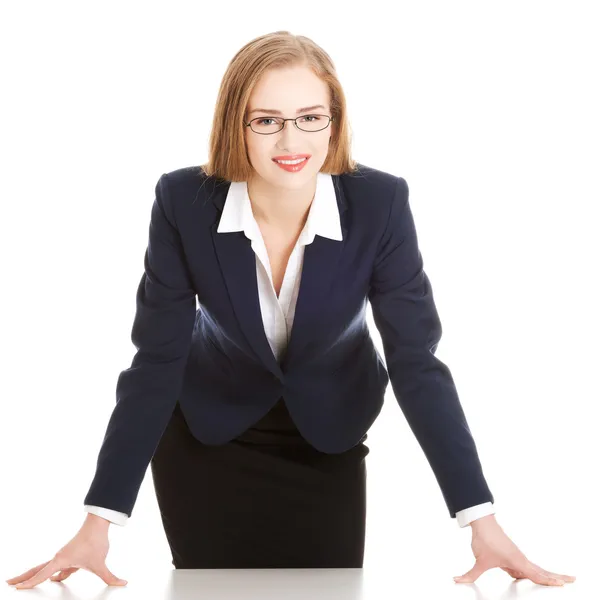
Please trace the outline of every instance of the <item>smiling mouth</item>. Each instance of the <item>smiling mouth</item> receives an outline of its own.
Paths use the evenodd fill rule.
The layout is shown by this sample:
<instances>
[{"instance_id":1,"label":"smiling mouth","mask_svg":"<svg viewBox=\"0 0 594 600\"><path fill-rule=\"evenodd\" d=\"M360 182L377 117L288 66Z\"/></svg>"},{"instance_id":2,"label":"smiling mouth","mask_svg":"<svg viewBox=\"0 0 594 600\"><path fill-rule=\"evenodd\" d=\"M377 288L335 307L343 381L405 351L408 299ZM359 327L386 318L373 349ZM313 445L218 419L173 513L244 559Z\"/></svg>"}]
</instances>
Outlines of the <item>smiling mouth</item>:
<instances>
[{"instance_id":1,"label":"smiling mouth","mask_svg":"<svg viewBox=\"0 0 594 600\"><path fill-rule=\"evenodd\" d=\"M290 173L298 173L304 169L310 157L304 157L299 159L291 160L284 161L279 159L271 159L284 171Z\"/></svg>"},{"instance_id":2,"label":"smiling mouth","mask_svg":"<svg viewBox=\"0 0 594 600\"><path fill-rule=\"evenodd\" d=\"M273 161L279 163L277 164L294 165L299 164L303 162L309 158L308 156L303 156L298 158L290 159L278 159L274 158L272 159Z\"/></svg>"}]
</instances>

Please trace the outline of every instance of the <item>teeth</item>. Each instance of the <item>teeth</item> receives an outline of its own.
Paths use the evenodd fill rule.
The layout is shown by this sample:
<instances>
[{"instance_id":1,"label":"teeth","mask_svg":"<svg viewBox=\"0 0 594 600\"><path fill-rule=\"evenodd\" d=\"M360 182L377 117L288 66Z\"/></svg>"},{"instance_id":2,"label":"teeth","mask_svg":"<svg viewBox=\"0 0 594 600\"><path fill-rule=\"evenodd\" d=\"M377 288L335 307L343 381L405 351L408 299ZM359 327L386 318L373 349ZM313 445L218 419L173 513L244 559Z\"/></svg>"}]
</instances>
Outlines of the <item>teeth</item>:
<instances>
[{"instance_id":1,"label":"teeth","mask_svg":"<svg viewBox=\"0 0 594 600\"><path fill-rule=\"evenodd\" d=\"M300 159L287 161L285 160L276 160L275 158L275 161L281 164L286 164L291 165L298 164L306 160L306 158L302 158Z\"/></svg>"}]
</instances>

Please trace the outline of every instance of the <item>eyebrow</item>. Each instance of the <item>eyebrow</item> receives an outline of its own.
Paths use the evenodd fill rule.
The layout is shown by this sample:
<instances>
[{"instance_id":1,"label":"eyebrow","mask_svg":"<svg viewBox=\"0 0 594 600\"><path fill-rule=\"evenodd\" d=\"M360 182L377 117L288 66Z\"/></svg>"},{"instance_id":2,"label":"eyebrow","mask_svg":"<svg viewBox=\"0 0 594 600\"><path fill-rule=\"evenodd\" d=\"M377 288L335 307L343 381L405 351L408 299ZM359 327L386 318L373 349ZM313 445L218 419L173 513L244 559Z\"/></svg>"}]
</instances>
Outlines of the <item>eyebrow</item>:
<instances>
[{"instance_id":1,"label":"eyebrow","mask_svg":"<svg viewBox=\"0 0 594 600\"><path fill-rule=\"evenodd\" d=\"M257 112L261 112L269 114L281 115L282 113L281 111L274 109L270 109L257 108L250 110L248 114L251 114ZM301 114L312 110L319 109L326 109L325 105L313 105L315 106L310 106L302 108L296 111L297 114Z\"/></svg>"}]
</instances>

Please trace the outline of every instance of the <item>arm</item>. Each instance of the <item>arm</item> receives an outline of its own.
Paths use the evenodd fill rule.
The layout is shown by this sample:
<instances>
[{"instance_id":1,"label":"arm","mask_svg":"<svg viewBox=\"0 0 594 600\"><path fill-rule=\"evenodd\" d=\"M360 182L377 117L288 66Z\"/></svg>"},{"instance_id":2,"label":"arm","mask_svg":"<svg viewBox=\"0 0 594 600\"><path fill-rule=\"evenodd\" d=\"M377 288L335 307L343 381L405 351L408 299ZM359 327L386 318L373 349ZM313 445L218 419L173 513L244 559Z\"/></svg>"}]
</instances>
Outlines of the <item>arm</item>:
<instances>
[{"instance_id":1,"label":"arm","mask_svg":"<svg viewBox=\"0 0 594 600\"><path fill-rule=\"evenodd\" d=\"M97 461L95 475L83 504L106 508L131 515L146 470L172 414L183 383L183 376L190 347L196 311L196 294L191 282L179 233L176 227L172 200L167 191L167 176L163 174L156 185L149 229L149 239L144 261L145 270L138 286L136 298L136 311L131 337L137 350L130 367L119 374L116 390L116 405L110 418Z\"/></svg>"},{"instance_id":2,"label":"arm","mask_svg":"<svg viewBox=\"0 0 594 600\"><path fill-rule=\"evenodd\" d=\"M385 230L378 247L369 294L374 319L381 337L386 359L386 365L395 396L436 477L451 517L455 519L457 511L495 500L485 480L475 444L461 406L450 370L435 355L442 331L429 280L423 268L423 260L418 245L417 235L409 201L408 185L403 178L398 178Z\"/></svg>"}]
</instances>

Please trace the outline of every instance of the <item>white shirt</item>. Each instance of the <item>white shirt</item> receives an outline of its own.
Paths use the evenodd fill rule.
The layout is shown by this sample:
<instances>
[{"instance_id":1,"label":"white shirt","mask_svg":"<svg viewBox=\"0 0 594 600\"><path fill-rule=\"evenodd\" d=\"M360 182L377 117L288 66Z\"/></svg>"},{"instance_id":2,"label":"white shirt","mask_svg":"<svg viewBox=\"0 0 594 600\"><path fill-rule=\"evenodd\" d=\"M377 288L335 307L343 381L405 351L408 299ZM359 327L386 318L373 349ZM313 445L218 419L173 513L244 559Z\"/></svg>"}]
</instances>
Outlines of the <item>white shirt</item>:
<instances>
[{"instance_id":1,"label":"white shirt","mask_svg":"<svg viewBox=\"0 0 594 600\"><path fill-rule=\"evenodd\" d=\"M303 263L304 246L312 242L316 234L336 240L342 240L342 232L336 196L331 175L318 172L315 195L310 207L308 218L289 258L278 298L274 289L269 258L260 229L253 215L246 182L231 182L217 231L219 233L242 231L252 241L251 246L256 256L258 290L264 328L275 357L279 360L287 346L291 332ZM495 512L493 503L486 502L457 512L456 516L460 527L466 527L472 521ZM118 525L124 526L129 516L125 513L91 505L85 505L85 511L98 515Z\"/></svg>"}]
</instances>

